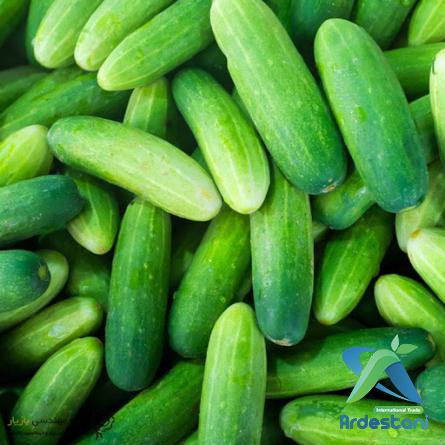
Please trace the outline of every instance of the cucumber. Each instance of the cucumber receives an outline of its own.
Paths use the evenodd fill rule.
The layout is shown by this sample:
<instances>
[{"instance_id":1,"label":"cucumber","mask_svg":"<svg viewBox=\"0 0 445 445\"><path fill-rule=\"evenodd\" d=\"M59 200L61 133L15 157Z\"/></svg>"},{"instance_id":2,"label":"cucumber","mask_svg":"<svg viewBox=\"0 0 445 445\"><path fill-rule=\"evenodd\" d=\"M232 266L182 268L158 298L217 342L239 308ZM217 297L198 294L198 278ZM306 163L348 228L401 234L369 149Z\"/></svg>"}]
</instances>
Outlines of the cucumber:
<instances>
[{"instance_id":1,"label":"cucumber","mask_svg":"<svg viewBox=\"0 0 445 445\"><path fill-rule=\"evenodd\" d=\"M268 162L260 140L251 124L227 92L207 72L196 69L190 69L182 72L175 77L172 87L174 98L179 109L195 136L207 165L224 200L234 210L243 214L250 214L260 208L266 196L269 185L269 171Z\"/></svg>"},{"instance_id":2,"label":"cucumber","mask_svg":"<svg viewBox=\"0 0 445 445\"><path fill-rule=\"evenodd\" d=\"M386 211L395 212L418 205L426 193L428 177L421 144L405 97L401 87L379 48L368 34L361 27L342 19L329 19L320 27L315 43L316 62L331 106L359 174L379 205ZM372 73L372 77L363 73Z\"/></svg>"},{"instance_id":3,"label":"cucumber","mask_svg":"<svg viewBox=\"0 0 445 445\"><path fill-rule=\"evenodd\" d=\"M336 395L318 395L302 397L291 402L284 407L281 413L281 424L286 436L301 444L312 445L320 444L327 445L351 445L359 443L387 444L396 445L436 445L442 441L445 433L445 427L438 423L428 421L427 429L422 429L421 424L415 423L416 429L401 429L400 420L406 418L414 422L414 419L419 418L425 423L424 415L393 414L396 429L389 429L391 414L385 413L377 413L373 410L376 406L401 407L406 407L406 403L383 400L364 399L354 403L346 403L346 396ZM353 429L341 429L340 424L341 415L347 415L349 422L366 417L370 419L377 418L380 424L374 423L372 431L367 432L363 430L362 426L366 420L361 420L359 428L356 423ZM387 427L380 423L381 419L386 419Z\"/></svg>"},{"instance_id":4,"label":"cucumber","mask_svg":"<svg viewBox=\"0 0 445 445\"><path fill-rule=\"evenodd\" d=\"M375 349L388 348L395 335L399 335L401 343L408 343L416 345L417 349L409 354L401 356L401 361L407 370L415 369L421 366L434 355L434 343L427 332L416 328L385 328L373 328L356 330L353 335L349 332L331 335L319 340L307 340L296 347L282 352L272 352L268 358L268 371L267 394L269 398L285 398L304 394L321 393L351 388L356 384L358 378L354 372L349 369L343 361L342 356L345 349L356 346L361 346ZM362 353L361 360L362 365L369 359L371 352Z\"/></svg>"},{"instance_id":5,"label":"cucumber","mask_svg":"<svg viewBox=\"0 0 445 445\"><path fill-rule=\"evenodd\" d=\"M444 125L445 114L444 110L445 104L445 95L443 86L445 81L445 49L439 52L436 56L431 70L430 81L430 94L431 106L434 122L435 131L440 155L443 164L445 162L445 123Z\"/></svg>"},{"instance_id":6,"label":"cucumber","mask_svg":"<svg viewBox=\"0 0 445 445\"><path fill-rule=\"evenodd\" d=\"M428 43L441 41L445 39L445 2L442 0L420 0L415 9L409 23L408 38L408 42L409 46L415 46Z\"/></svg>"},{"instance_id":7,"label":"cucumber","mask_svg":"<svg viewBox=\"0 0 445 445\"><path fill-rule=\"evenodd\" d=\"M29 4L29 0L2 0L0 3L0 47L4 42L11 34L15 30L17 26L25 15Z\"/></svg>"},{"instance_id":8,"label":"cucumber","mask_svg":"<svg viewBox=\"0 0 445 445\"><path fill-rule=\"evenodd\" d=\"M33 41L34 53L36 60L42 65L48 68L54 69L69 66L74 63L74 52L76 43L83 28L91 15L102 2L102 0L77 0L74 2L71 0L54 0L48 8L39 25Z\"/></svg>"},{"instance_id":9,"label":"cucumber","mask_svg":"<svg viewBox=\"0 0 445 445\"><path fill-rule=\"evenodd\" d=\"M401 29L405 20L417 1L418 0L384 0L376 2L375 0L357 0L352 17L352 21L366 30L378 44L382 48L384 49L391 45Z\"/></svg>"},{"instance_id":10,"label":"cucumber","mask_svg":"<svg viewBox=\"0 0 445 445\"><path fill-rule=\"evenodd\" d=\"M14 408L12 414L16 418L26 418L31 422L14 427L13 436L17 445L54 445L60 442L61 436L93 388L101 372L103 359L103 347L101 341L91 336L86 338L74 340L51 356L37 372L29 382Z\"/></svg>"},{"instance_id":11,"label":"cucumber","mask_svg":"<svg viewBox=\"0 0 445 445\"><path fill-rule=\"evenodd\" d=\"M430 163L435 160L438 154L435 134L433 114L430 102L430 96L426 95L410 103L410 108L424 151L426 162Z\"/></svg>"},{"instance_id":12,"label":"cucumber","mask_svg":"<svg viewBox=\"0 0 445 445\"><path fill-rule=\"evenodd\" d=\"M211 75L229 91L233 87L233 83L227 68L227 60L225 56L219 48L217 44L214 43L196 55L189 63L191 66L195 65L211 74Z\"/></svg>"},{"instance_id":13,"label":"cucumber","mask_svg":"<svg viewBox=\"0 0 445 445\"><path fill-rule=\"evenodd\" d=\"M136 30L154 16L171 4L174 0L104 0L92 14L89 18L81 31L75 47L75 59L77 64L84 69L90 71L94 71L98 70L109 55L126 37Z\"/></svg>"},{"instance_id":14,"label":"cucumber","mask_svg":"<svg viewBox=\"0 0 445 445\"><path fill-rule=\"evenodd\" d=\"M331 325L337 323L348 315L356 306L364 294L372 278L378 274L380 265L392 238L392 218L377 207L372 207L361 219L348 229L333 234L326 244L316 277L314 296L314 315L320 323Z\"/></svg>"},{"instance_id":15,"label":"cucumber","mask_svg":"<svg viewBox=\"0 0 445 445\"><path fill-rule=\"evenodd\" d=\"M0 187L35 177L48 174L52 165L53 157L47 143L47 128L40 125L33 125L24 128L13 133L0 142Z\"/></svg>"},{"instance_id":16,"label":"cucumber","mask_svg":"<svg viewBox=\"0 0 445 445\"><path fill-rule=\"evenodd\" d=\"M434 58L439 51L445 48L445 43L432 43L413 47L397 48L384 53L386 59L396 75L407 96L412 97L418 97L429 93L429 79L431 67L433 63Z\"/></svg>"},{"instance_id":17,"label":"cucumber","mask_svg":"<svg viewBox=\"0 0 445 445\"><path fill-rule=\"evenodd\" d=\"M422 399L425 412L429 417L431 419L445 424L445 410L443 405L443 401L445 397L445 388L443 384L445 380L445 363L441 363L425 370L416 378L416 385L417 389Z\"/></svg>"},{"instance_id":18,"label":"cucumber","mask_svg":"<svg viewBox=\"0 0 445 445\"><path fill-rule=\"evenodd\" d=\"M0 287L2 291L0 294L0 314L20 308L31 303L41 296L48 288L50 279L50 275L48 267L45 261L40 257L34 253L23 250L2 250L0 253Z\"/></svg>"},{"instance_id":19,"label":"cucumber","mask_svg":"<svg viewBox=\"0 0 445 445\"><path fill-rule=\"evenodd\" d=\"M307 331L312 299L314 274L313 267L314 262L311 213L308 196L295 188L287 181L275 165L272 171L272 183L265 204L250 217L253 289L256 314L261 331L269 340L283 346L291 346L301 341Z\"/></svg>"},{"instance_id":20,"label":"cucumber","mask_svg":"<svg viewBox=\"0 0 445 445\"><path fill-rule=\"evenodd\" d=\"M178 445L199 445L198 433L196 430L194 433L187 437L184 441L180 442L180 444Z\"/></svg>"},{"instance_id":21,"label":"cucumber","mask_svg":"<svg viewBox=\"0 0 445 445\"><path fill-rule=\"evenodd\" d=\"M51 250L41 250L36 252L47 264L50 275L50 279L49 286L43 294L33 301L17 309L0 313L0 332L5 331L31 316L49 303L54 298L58 295L65 285L68 278L69 268L66 258L58 252Z\"/></svg>"},{"instance_id":22,"label":"cucumber","mask_svg":"<svg viewBox=\"0 0 445 445\"><path fill-rule=\"evenodd\" d=\"M213 38L209 18L211 0L178 0L127 37L112 51L101 67L98 73L98 82L103 89L111 91L128 89L148 85L182 64L209 45Z\"/></svg>"},{"instance_id":23,"label":"cucumber","mask_svg":"<svg viewBox=\"0 0 445 445\"><path fill-rule=\"evenodd\" d=\"M214 324L227 307L235 300L237 291L248 269L250 260L249 237L249 219L245 216L236 213L225 206L220 214L211 222L194 256L191 264L184 276L177 291L174 295L169 317L168 326L170 345L175 351L185 357L199 357L205 355L209 338Z\"/></svg>"},{"instance_id":24,"label":"cucumber","mask_svg":"<svg viewBox=\"0 0 445 445\"><path fill-rule=\"evenodd\" d=\"M437 347L438 352L441 358L445 359L445 334L443 328L445 324L445 306L438 300L426 289L419 283L412 279L394 274L390 275L383 275L377 281L374 289L376 302L380 313L388 324L403 327L415 327L422 328L431 333Z\"/></svg>"},{"instance_id":25,"label":"cucumber","mask_svg":"<svg viewBox=\"0 0 445 445\"><path fill-rule=\"evenodd\" d=\"M7 377L27 376L37 369L52 355L61 348L76 338L87 336L94 333L101 326L103 314L101 307L94 299L83 297L74 297L62 301L48 307L24 322L24 323L2 335L0 345L2 360L0 366L0 373Z\"/></svg>"},{"instance_id":26,"label":"cucumber","mask_svg":"<svg viewBox=\"0 0 445 445\"><path fill-rule=\"evenodd\" d=\"M260 0L213 0L211 12L212 28L219 46L227 57L229 71L239 94L276 164L291 183L307 193L318 194L335 188L344 178L346 171L346 162L341 141L328 109L314 80L285 30L271 10Z\"/></svg>"},{"instance_id":27,"label":"cucumber","mask_svg":"<svg viewBox=\"0 0 445 445\"><path fill-rule=\"evenodd\" d=\"M266 4L271 8L286 30L290 32L291 28L292 6L293 0L265 0Z\"/></svg>"},{"instance_id":28,"label":"cucumber","mask_svg":"<svg viewBox=\"0 0 445 445\"><path fill-rule=\"evenodd\" d=\"M243 303L236 303L224 311L212 330L207 353L199 419L199 441L200 445L228 444L233 445L260 444L262 428L267 373L266 368L266 354L265 341L257 326L254 313L250 306ZM224 406L224 416L221 418L221 410Z\"/></svg>"},{"instance_id":29,"label":"cucumber","mask_svg":"<svg viewBox=\"0 0 445 445\"><path fill-rule=\"evenodd\" d=\"M91 445L95 444L118 445L146 444L155 445L167 445L176 443L185 436L193 431L197 423L200 397L204 371L204 367L201 363L192 361L181 361L151 387L141 392L120 410L112 416L114 420L112 428L99 434L91 433L75 444L78 445Z\"/></svg>"},{"instance_id":30,"label":"cucumber","mask_svg":"<svg viewBox=\"0 0 445 445\"><path fill-rule=\"evenodd\" d=\"M137 129L128 128L118 123L94 117L71 117L60 120L52 126L48 135L49 144L56 157L63 163L98 177L132 192L174 215L193 220L207 220L213 218L220 210L221 200L213 182L201 167L187 155L167 142ZM107 133L107 139L102 137ZM108 143L112 140L113 144Z\"/></svg>"}]
</instances>

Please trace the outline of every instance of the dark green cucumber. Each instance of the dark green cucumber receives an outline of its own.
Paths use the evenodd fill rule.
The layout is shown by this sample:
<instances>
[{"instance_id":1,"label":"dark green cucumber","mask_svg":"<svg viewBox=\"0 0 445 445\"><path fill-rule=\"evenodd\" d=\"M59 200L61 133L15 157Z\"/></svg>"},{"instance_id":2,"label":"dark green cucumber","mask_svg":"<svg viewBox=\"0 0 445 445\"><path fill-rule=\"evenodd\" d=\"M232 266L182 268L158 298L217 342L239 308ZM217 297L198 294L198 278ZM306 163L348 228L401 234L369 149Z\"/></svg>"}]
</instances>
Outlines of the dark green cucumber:
<instances>
[{"instance_id":1,"label":"dark green cucumber","mask_svg":"<svg viewBox=\"0 0 445 445\"><path fill-rule=\"evenodd\" d=\"M124 215L113 260L106 330L106 364L109 377L116 386L126 391L135 391L147 387L153 378L161 360L163 350L165 321L167 306L171 235L169 214L140 199L135 199L128 207Z\"/></svg>"},{"instance_id":2,"label":"dark green cucumber","mask_svg":"<svg viewBox=\"0 0 445 445\"><path fill-rule=\"evenodd\" d=\"M299 342L305 335L309 319L313 289L313 266L314 262L311 213L308 196L295 188L287 181L278 169L273 166L271 186L265 204L250 217L252 261L253 289L257 319L261 330L268 339L280 345L291 346Z\"/></svg>"},{"instance_id":3,"label":"dark green cucumber","mask_svg":"<svg viewBox=\"0 0 445 445\"><path fill-rule=\"evenodd\" d=\"M428 176L421 143L403 91L395 75L385 59L381 50L368 34L361 27L342 19L329 19L320 27L315 43L315 53L317 65L331 106L359 174L379 205L387 211L396 212L418 205L426 193Z\"/></svg>"},{"instance_id":4,"label":"dark green cucumber","mask_svg":"<svg viewBox=\"0 0 445 445\"><path fill-rule=\"evenodd\" d=\"M204 445L230 445L259 444L261 437L267 375L266 366L266 355L265 340L258 328L254 312L251 307L243 303L236 303L224 311L212 330L207 353L203 386L200 408L199 427L199 444ZM221 410L224 406L224 416L221 418Z\"/></svg>"},{"instance_id":5,"label":"dark green cucumber","mask_svg":"<svg viewBox=\"0 0 445 445\"><path fill-rule=\"evenodd\" d=\"M409 328L392 328L386 327L355 330L353 335L349 332L332 335L319 340L307 340L294 348L272 352L268 358L268 374L267 395L271 398L285 398L304 394L329 392L353 387L356 383L358 378L354 372L343 362L342 355L346 348L361 346L377 349L390 348L390 344L395 335L399 335L401 343L408 343L416 345L417 349L409 354L401 356L401 360L407 370L415 369L421 366L434 355L434 344L429 334L421 329ZM371 352L362 353L361 360L362 365L369 359Z\"/></svg>"},{"instance_id":6,"label":"dark green cucumber","mask_svg":"<svg viewBox=\"0 0 445 445\"><path fill-rule=\"evenodd\" d=\"M4 250L0 252L0 313L4 313L8 311L15 310L26 305L31 303L41 296L48 288L50 280L50 275L48 267L45 261L40 257L34 253L22 250Z\"/></svg>"},{"instance_id":7,"label":"dark green cucumber","mask_svg":"<svg viewBox=\"0 0 445 445\"><path fill-rule=\"evenodd\" d=\"M262 0L214 0L211 9L211 17L212 27L218 44L228 59L228 67L238 92L252 119L277 165L291 183L307 193L316 194L326 192L336 187L344 178L346 171L346 160L341 141L332 118L315 81L282 25L267 5Z\"/></svg>"},{"instance_id":8,"label":"dark green cucumber","mask_svg":"<svg viewBox=\"0 0 445 445\"><path fill-rule=\"evenodd\" d=\"M445 3L441 0L420 0L417 5L411 18L409 23L408 36L408 46L415 46L427 43L443 41L445 38Z\"/></svg>"},{"instance_id":9,"label":"dark green cucumber","mask_svg":"<svg viewBox=\"0 0 445 445\"><path fill-rule=\"evenodd\" d=\"M443 423L445 423L445 408L443 402L445 398L445 387L444 383L445 379L445 363L440 363L423 371L416 379L416 387L422 399L424 409L426 414L433 420Z\"/></svg>"},{"instance_id":10,"label":"dark green cucumber","mask_svg":"<svg viewBox=\"0 0 445 445\"><path fill-rule=\"evenodd\" d=\"M0 3L0 47L9 35L15 30L17 26L25 15L30 0L2 0Z\"/></svg>"},{"instance_id":11,"label":"dark green cucumber","mask_svg":"<svg viewBox=\"0 0 445 445\"><path fill-rule=\"evenodd\" d=\"M168 328L171 348L185 357L195 357L204 356L213 325L226 308L235 300L237 291L243 279L248 268L250 259L249 238L249 219L245 216L236 213L225 207L209 226L178 289L174 295L173 303L170 311Z\"/></svg>"}]
</instances>

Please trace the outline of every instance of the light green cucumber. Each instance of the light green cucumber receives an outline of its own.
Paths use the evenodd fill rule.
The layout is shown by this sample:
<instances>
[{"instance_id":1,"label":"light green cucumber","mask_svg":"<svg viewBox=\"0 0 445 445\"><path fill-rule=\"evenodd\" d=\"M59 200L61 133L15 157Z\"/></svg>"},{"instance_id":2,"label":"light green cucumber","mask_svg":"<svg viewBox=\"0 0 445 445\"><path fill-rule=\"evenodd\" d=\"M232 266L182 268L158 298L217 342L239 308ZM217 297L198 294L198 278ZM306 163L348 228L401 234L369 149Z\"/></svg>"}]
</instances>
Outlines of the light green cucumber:
<instances>
[{"instance_id":1,"label":"light green cucumber","mask_svg":"<svg viewBox=\"0 0 445 445\"><path fill-rule=\"evenodd\" d=\"M197 163L182 151L161 139L137 129L128 128L119 123L94 117L71 117L60 120L52 126L48 135L49 144L56 157L65 164L95 176L126 189L147 200L166 211L180 217L193 220L210 220L220 211L221 199L211 179ZM105 133L108 138L102 138Z\"/></svg>"},{"instance_id":2,"label":"light green cucumber","mask_svg":"<svg viewBox=\"0 0 445 445\"><path fill-rule=\"evenodd\" d=\"M269 185L269 171L268 162L260 140L251 124L229 94L206 72L198 69L190 69L180 73L174 80L172 90L177 106L193 132L198 143L207 165L224 200L232 209L243 214L249 214L256 211L262 204L266 196Z\"/></svg>"},{"instance_id":3,"label":"light green cucumber","mask_svg":"<svg viewBox=\"0 0 445 445\"><path fill-rule=\"evenodd\" d=\"M416 387L422 399L425 412L432 420L445 424L445 411L443 403L445 396L445 387L443 383L445 380L445 363L440 363L423 371L416 379Z\"/></svg>"},{"instance_id":4,"label":"light green cucumber","mask_svg":"<svg viewBox=\"0 0 445 445\"><path fill-rule=\"evenodd\" d=\"M439 52L435 57L431 71L430 80L430 94L431 106L434 122L435 132L437 140L440 156L443 164L445 164L445 125L444 121L445 117L445 91L444 87L445 79L445 49Z\"/></svg>"},{"instance_id":5,"label":"light green cucumber","mask_svg":"<svg viewBox=\"0 0 445 445\"><path fill-rule=\"evenodd\" d=\"M228 208L224 207L220 214L211 222L194 256L191 264L184 276L174 296L169 316L168 326L170 345L175 351L185 357L199 357L205 355L209 338L214 324L227 307L235 300L237 291L244 277L250 262L249 220L246 216L238 214Z\"/></svg>"},{"instance_id":6,"label":"light green cucumber","mask_svg":"<svg viewBox=\"0 0 445 445\"><path fill-rule=\"evenodd\" d=\"M301 341L307 330L312 300L314 273L314 262L311 213L308 196L303 192L293 187L285 178L275 165L273 168L271 185L267 198L263 206L250 216L251 230L252 274L256 316L261 330L268 339L282 346L291 346Z\"/></svg>"},{"instance_id":7,"label":"light green cucumber","mask_svg":"<svg viewBox=\"0 0 445 445\"><path fill-rule=\"evenodd\" d=\"M14 407L12 414L15 418L28 418L30 422L24 425L14 427L15 445L54 445L60 442L61 437L68 426L93 388L100 375L103 364L103 345L97 338L90 337L76 339L58 351L47 360L30 381Z\"/></svg>"},{"instance_id":8,"label":"light green cucumber","mask_svg":"<svg viewBox=\"0 0 445 445\"><path fill-rule=\"evenodd\" d=\"M408 34L408 42L409 46L416 46L421 44L441 41L445 39L445 2L442 0L420 0L418 3L410 20Z\"/></svg>"},{"instance_id":9,"label":"light green cucumber","mask_svg":"<svg viewBox=\"0 0 445 445\"><path fill-rule=\"evenodd\" d=\"M229 71L239 94L276 164L291 183L307 193L318 194L334 189L344 178L346 171L346 160L341 142L332 118L315 81L282 25L270 9L260 0L213 0L211 12L212 28L219 46L227 57Z\"/></svg>"},{"instance_id":10,"label":"light green cucumber","mask_svg":"<svg viewBox=\"0 0 445 445\"><path fill-rule=\"evenodd\" d=\"M0 3L0 47L6 39L6 38L10 36L25 15L29 4L29 0L2 0Z\"/></svg>"},{"instance_id":11,"label":"light green cucumber","mask_svg":"<svg viewBox=\"0 0 445 445\"><path fill-rule=\"evenodd\" d=\"M158 13L171 4L174 0L104 0L91 15L82 29L76 44L74 56L77 64L84 69L90 71L94 71L98 70L106 59L119 43Z\"/></svg>"},{"instance_id":12,"label":"light green cucumber","mask_svg":"<svg viewBox=\"0 0 445 445\"><path fill-rule=\"evenodd\" d=\"M209 14L211 0L178 0L172 5L161 12L123 40L110 54L98 72L98 81L101 87L108 91L123 90L148 85L180 65L208 46L213 38L210 25Z\"/></svg>"},{"instance_id":13,"label":"light green cucumber","mask_svg":"<svg viewBox=\"0 0 445 445\"><path fill-rule=\"evenodd\" d=\"M262 428L267 373L266 368L266 354L265 341L256 323L255 314L251 307L243 303L236 303L225 310L214 326L210 339L207 353L201 403L198 434L200 445L231 445L260 444ZM224 406L224 416L221 418L221 410Z\"/></svg>"}]
</instances>

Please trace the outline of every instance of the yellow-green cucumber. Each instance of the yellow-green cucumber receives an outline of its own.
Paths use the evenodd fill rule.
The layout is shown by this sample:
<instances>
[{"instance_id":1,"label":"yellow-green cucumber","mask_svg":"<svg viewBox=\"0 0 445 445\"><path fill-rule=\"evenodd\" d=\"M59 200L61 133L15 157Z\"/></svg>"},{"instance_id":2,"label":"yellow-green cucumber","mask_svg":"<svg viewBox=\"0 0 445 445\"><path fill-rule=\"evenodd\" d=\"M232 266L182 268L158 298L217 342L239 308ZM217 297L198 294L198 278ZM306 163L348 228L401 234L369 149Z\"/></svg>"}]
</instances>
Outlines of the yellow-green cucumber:
<instances>
[{"instance_id":1,"label":"yellow-green cucumber","mask_svg":"<svg viewBox=\"0 0 445 445\"><path fill-rule=\"evenodd\" d=\"M445 425L445 411L443 403L445 396L445 385L442 384L445 380L445 363L442 362L423 371L416 379L416 387L422 399L424 409L429 418Z\"/></svg>"},{"instance_id":2,"label":"yellow-green cucumber","mask_svg":"<svg viewBox=\"0 0 445 445\"><path fill-rule=\"evenodd\" d=\"M445 81L445 48L436 55L431 69L430 82L430 98L436 136L441 160L442 160L442 164L445 164L445 125L444 121L445 117L445 91L444 87Z\"/></svg>"},{"instance_id":3,"label":"yellow-green cucumber","mask_svg":"<svg viewBox=\"0 0 445 445\"><path fill-rule=\"evenodd\" d=\"M409 23L408 36L408 46L415 46L427 43L443 41L445 38L445 2L442 0L420 0L417 5L411 18Z\"/></svg>"}]
</instances>

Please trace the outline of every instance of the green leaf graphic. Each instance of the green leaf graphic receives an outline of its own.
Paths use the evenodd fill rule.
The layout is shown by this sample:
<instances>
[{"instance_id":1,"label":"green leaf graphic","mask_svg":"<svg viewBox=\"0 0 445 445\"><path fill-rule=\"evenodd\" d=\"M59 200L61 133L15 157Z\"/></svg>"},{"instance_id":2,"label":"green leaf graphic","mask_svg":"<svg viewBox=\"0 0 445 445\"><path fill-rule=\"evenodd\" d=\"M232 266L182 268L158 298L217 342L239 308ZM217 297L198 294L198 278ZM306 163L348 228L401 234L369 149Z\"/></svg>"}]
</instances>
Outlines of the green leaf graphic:
<instances>
[{"instance_id":1,"label":"green leaf graphic","mask_svg":"<svg viewBox=\"0 0 445 445\"><path fill-rule=\"evenodd\" d=\"M400 343L399 341L399 337L397 334L392 341L391 343L391 347L393 351L396 351L398 348Z\"/></svg>"},{"instance_id":2,"label":"green leaf graphic","mask_svg":"<svg viewBox=\"0 0 445 445\"><path fill-rule=\"evenodd\" d=\"M408 344L403 344L399 346L396 351L397 354L408 354L412 352L418 348L416 345Z\"/></svg>"}]
</instances>

